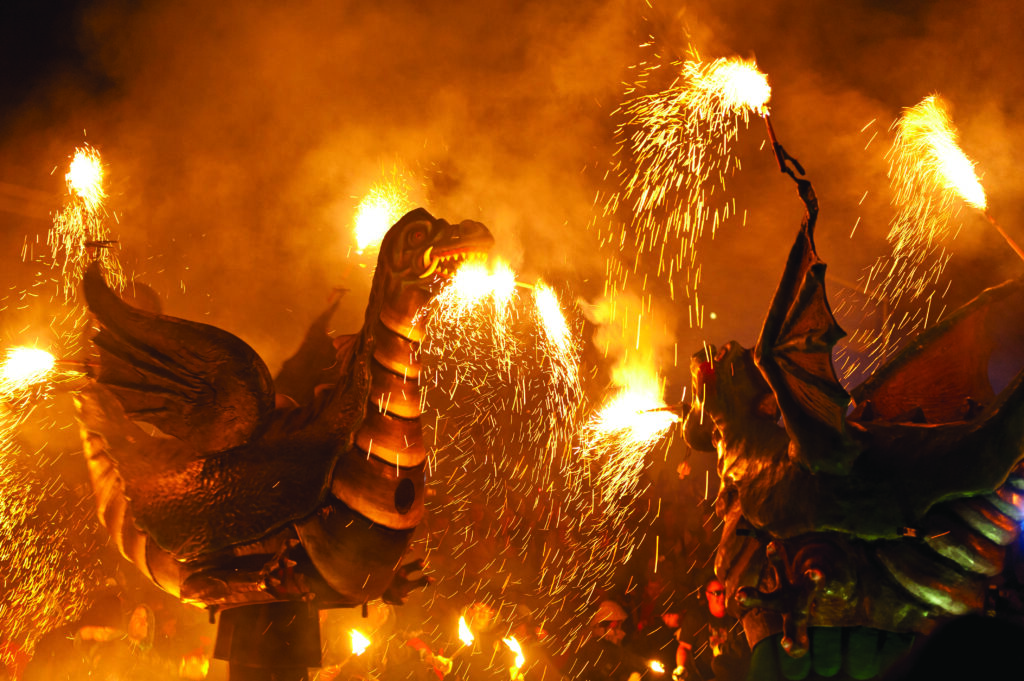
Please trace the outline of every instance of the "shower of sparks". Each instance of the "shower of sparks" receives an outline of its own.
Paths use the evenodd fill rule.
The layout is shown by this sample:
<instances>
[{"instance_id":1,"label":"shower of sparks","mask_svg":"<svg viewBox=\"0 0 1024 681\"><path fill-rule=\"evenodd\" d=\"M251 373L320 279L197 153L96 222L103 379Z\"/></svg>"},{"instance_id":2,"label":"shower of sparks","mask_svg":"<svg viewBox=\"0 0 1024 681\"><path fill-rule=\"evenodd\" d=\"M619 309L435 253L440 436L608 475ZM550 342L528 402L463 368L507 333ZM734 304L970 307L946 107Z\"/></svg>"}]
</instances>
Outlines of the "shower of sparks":
<instances>
[{"instance_id":1,"label":"shower of sparks","mask_svg":"<svg viewBox=\"0 0 1024 681\"><path fill-rule=\"evenodd\" d=\"M446 344L474 343L496 350L500 359L507 363L517 347L517 341L511 333L511 323L516 297L516 285L515 274L507 264L497 260L490 268L487 263L479 261L469 261L459 267L433 300L429 314L435 328L444 329Z\"/></svg>"},{"instance_id":2,"label":"shower of sparks","mask_svg":"<svg viewBox=\"0 0 1024 681\"><path fill-rule=\"evenodd\" d=\"M554 291L544 283L538 282L534 288L535 307L543 339L543 346L550 360L551 368L555 384L564 386L566 400L580 393L579 362L579 345Z\"/></svg>"},{"instance_id":3,"label":"shower of sparks","mask_svg":"<svg viewBox=\"0 0 1024 681\"><path fill-rule=\"evenodd\" d=\"M515 656L513 670L519 670L525 662L525 658L521 646L514 636L503 638L503 641L508 648L512 651Z\"/></svg>"},{"instance_id":4,"label":"shower of sparks","mask_svg":"<svg viewBox=\"0 0 1024 681\"><path fill-rule=\"evenodd\" d=\"M371 640L356 629L350 630L351 648L354 655L359 656L363 654L367 650L371 643Z\"/></svg>"},{"instance_id":5,"label":"shower of sparks","mask_svg":"<svg viewBox=\"0 0 1024 681\"><path fill-rule=\"evenodd\" d=\"M460 616L458 626L458 636L463 645L468 646L474 642L475 638L466 621L465 616Z\"/></svg>"},{"instance_id":6,"label":"shower of sparks","mask_svg":"<svg viewBox=\"0 0 1024 681\"><path fill-rule=\"evenodd\" d=\"M720 59L709 62L694 60L673 64L680 74L667 88L651 93L649 81L655 78L663 63L642 64L636 81L627 92L628 100L619 108L624 120L616 132L619 150L612 171L616 188L599 198L605 223L599 227L601 243L620 253L629 241L636 254L624 254L638 276L652 265L640 261L644 253L657 257L656 273L689 298L691 326L702 326L703 312L697 292L701 280L697 253L698 243L707 227L713 236L719 227L737 212L735 202L723 196L728 179L740 167L733 150L741 123L747 125L751 113L767 117L771 90L766 77L752 60ZM625 278L609 284L622 289L625 285Z\"/></svg>"},{"instance_id":7,"label":"shower of sparks","mask_svg":"<svg viewBox=\"0 0 1024 681\"><path fill-rule=\"evenodd\" d=\"M662 399L660 382L654 372L641 368L633 368L625 371L624 387L598 410L584 427L581 436L581 451L585 459L600 461L598 477L602 496L607 503L616 503L619 499L633 495L640 483L640 475L646 466L648 453L668 432L680 416L669 410Z\"/></svg>"},{"instance_id":8,"label":"shower of sparks","mask_svg":"<svg viewBox=\"0 0 1024 681\"><path fill-rule=\"evenodd\" d=\"M102 185L104 175L99 152L93 147L88 146L77 149L66 176L68 198L61 212L55 215L47 240L51 249L52 267L60 269L61 286L65 300L70 301L75 299L83 271L91 260L98 259L103 263L107 281L118 290L124 289L125 276L117 260L113 249L108 246L93 246L89 245L112 241L105 223L105 215L103 204L106 195Z\"/></svg>"},{"instance_id":9,"label":"shower of sparks","mask_svg":"<svg viewBox=\"0 0 1024 681\"><path fill-rule=\"evenodd\" d=\"M868 349L870 358L865 366L852 365L845 373L872 371L901 346L901 342L940 318L942 274L952 254L948 247L961 227L957 217L964 203L984 212L986 197L973 163L959 148L956 131L944 100L934 95L904 110L892 127L894 139L887 156L895 211L888 236L893 252L878 259L866 275L864 287L868 294L864 304L872 309L884 307L888 312L879 329L855 333L852 339Z\"/></svg>"},{"instance_id":10,"label":"shower of sparks","mask_svg":"<svg viewBox=\"0 0 1024 681\"><path fill-rule=\"evenodd\" d=\"M362 253L368 249L378 248L386 232L400 218L415 207L412 201L410 184L405 174L396 169L391 174L372 186L357 207L354 219L354 233L358 252Z\"/></svg>"}]
</instances>

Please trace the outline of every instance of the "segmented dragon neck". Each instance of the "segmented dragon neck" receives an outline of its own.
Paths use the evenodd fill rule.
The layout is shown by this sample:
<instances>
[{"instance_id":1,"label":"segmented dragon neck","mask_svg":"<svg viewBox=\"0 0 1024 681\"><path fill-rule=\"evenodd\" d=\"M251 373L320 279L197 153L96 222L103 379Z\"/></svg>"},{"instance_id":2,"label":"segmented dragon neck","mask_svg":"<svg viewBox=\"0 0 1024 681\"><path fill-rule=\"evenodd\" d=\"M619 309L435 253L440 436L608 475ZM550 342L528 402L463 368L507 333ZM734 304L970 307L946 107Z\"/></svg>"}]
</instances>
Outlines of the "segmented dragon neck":
<instances>
[{"instance_id":1,"label":"segmented dragon neck","mask_svg":"<svg viewBox=\"0 0 1024 681\"><path fill-rule=\"evenodd\" d=\"M385 299L377 319L373 321L374 350L370 366L371 384L367 400L365 420L356 435L355 443L358 448L369 454L401 467L416 466L423 462L425 455L419 418L421 412L418 380L421 368L418 356L418 345L424 334L424 323L417 313L429 300L429 293L417 288L406 288Z\"/></svg>"}]
</instances>

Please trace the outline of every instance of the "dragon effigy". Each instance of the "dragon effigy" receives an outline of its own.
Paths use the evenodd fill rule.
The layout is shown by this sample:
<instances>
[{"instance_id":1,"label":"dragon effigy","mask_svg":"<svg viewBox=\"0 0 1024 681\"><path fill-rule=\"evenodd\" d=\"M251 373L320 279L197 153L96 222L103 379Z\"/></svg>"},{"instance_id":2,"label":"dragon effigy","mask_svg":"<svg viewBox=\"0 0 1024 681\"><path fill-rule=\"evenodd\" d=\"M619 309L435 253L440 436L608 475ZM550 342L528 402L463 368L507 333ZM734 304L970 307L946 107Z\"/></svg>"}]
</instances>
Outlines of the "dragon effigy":
<instances>
[{"instance_id":1,"label":"dragon effigy","mask_svg":"<svg viewBox=\"0 0 1024 681\"><path fill-rule=\"evenodd\" d=\"M743 623L757 665L781 643L780 664L786 678L805 678L810 671L827 678L841 671L855 678L872 678L906 647L907 634L926 633L950 617L983 610L989 581L1003 569L1007 546L1018 536L1024 511L1024 371L997 395L990 384L986 370L993 343L986 322L1009 308L1019 310L1024 284L1015 280L988 290L919 337L862 384L848 393L836 378L830 353L843 334L832 314L824 288L825 265L816 254L813 237L818 208L811 183L792 174L807 212L753 351L733 342L697 353L691 361L694 402L684 428L692 447L717 451L721 486L716 507L725 524L714 567Z\"/></svg>"},{"instance_id":2,"label":"dragon effigy","mask_svg":"<svg viewBox=\"0 0 1024 681\"><path fill-rule=\"evenodd\" d=\"M218 328L131 307L108 288L96 263L84 275L85 298L100 330L93 340L100 354L95 379L75 399L99 515L123 554L160 587L188 602L221 611L216 655L231 662L232 678L244 678L250 668L293 668L300 679L308 666L319 666L316 608L356 606L378 597L397 603L428 578L412 578L423 562L402 560L424 511L425 452L421 430L417 348L426 324L419 312L462 260L484 255L494 241L486 227L471 220L452 225L418 208L398 220L383 239L361 332L332 339L325 333L329 314L321 317L275 383L260 356L240 339Z\"/></svg>"}]
</instances>

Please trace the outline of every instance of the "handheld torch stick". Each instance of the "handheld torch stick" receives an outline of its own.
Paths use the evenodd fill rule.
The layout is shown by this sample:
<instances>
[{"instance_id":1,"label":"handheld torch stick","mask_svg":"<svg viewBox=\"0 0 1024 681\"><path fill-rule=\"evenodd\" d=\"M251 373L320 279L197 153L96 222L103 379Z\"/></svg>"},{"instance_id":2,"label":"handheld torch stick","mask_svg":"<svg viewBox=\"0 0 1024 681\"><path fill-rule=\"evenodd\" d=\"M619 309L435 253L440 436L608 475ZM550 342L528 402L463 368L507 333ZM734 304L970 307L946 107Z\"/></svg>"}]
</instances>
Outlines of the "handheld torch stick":
<instances>
[{"instance_id":1,"label":"handheld torch stick","mask_svg":"<svg viewBox=\"0 0 1024 681\"><path fill-rule=\"evenodd\" d=\"M987 210L982 213L986 219L998 232L1019 257L1024 261L1024 249L999 225L991 214Z\"/></svg>"}]
</instances>

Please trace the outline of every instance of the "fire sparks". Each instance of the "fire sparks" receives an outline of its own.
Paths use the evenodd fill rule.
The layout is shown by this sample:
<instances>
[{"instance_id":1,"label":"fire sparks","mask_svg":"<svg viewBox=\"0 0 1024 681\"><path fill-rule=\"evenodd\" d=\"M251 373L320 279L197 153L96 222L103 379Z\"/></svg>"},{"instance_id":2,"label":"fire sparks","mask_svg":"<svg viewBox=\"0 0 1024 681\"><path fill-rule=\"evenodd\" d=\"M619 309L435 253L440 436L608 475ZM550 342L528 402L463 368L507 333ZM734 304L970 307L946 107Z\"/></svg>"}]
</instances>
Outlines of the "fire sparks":
<instances>
[{"instance_id":1,"label":"fire sparks","mask_svg":"<svg viewBox=\"0 0 1024 681\"><path fill-rule=\"evenodd\" d=\"M892 127L895 137L887 155L895 212L888 235L892 253L878 259L869 272L864 283L866 294L865 308L887 310L881 331L856 333L853 339L868 348L871 358L865 367L854 365L858 371L871 371L901 346L901 338L908 338L939 318L942 274L952 254L948 249L960 227L957 217L964 203L983 212L988 202L973 163L960 148L948 107L941 97L933 95L904 110Z\"/></svg>"},{"instance_id":2,"label":"fire sparks","mask_svg":"<svg viewBox=\"0 0 1024 681\"><path fill-rule=\"evenodd\" d=\"M69 197L61 212L55 216L47 239L51 249L52 267L60 268L62 288L65 300L70 301L75 299L83 270L88 263L95 259L101 260L105 267L107 280L118 290L124 289L125 277L110 246L114 244L106 227L103 206L106 194L103 188L104 171L99 153L95 148L87 146L77 149L66 176Z\"/></svg>"},{"instance_id":3,"label":"fire sparks","mask_svg":"<svg viewBox=\"0 0 1024 681\"><path fill-rule=\"evenodd\" d=\"M955 194L972 206L983 211L986 207L985 193L975 170L975 165L959 147L956 132L945 104L941 98L931 95L917 105L906 109L895 124L896 138L890 156L892 165L890 171L895 180L897 195L895 202L899 205L917 200L911 193L930 194L937 190Z\"/></svg>"},{"instance_id":4,"label":"fire sparks","mask_svg":"<svg viewBox=\"0 0 1024 681\"><path fill-rule=\"evenodd\" d=\"M639 484L640 474L646 465L645 458L650 449L664 437L673 424L679 421L679 416L669 409L661 397L661 387L655 372L642 368L630 368L620 380L624 387L598 410L584 428L581 437L581 447L585 458L601 460L599 478L602 495L609 504L633 493Z\"/></svg>"},{"instance_id":5,"label":"fire sparks","mask_svg":"<svg viewBox=\"0 0 1024 681\"><path fill-rule=\"evenodd\" d=\"M771 95L771 89L765 74L759 71L754 61L734 58L722 58L707 64L688 62L683 70L694 83L693 92L699 106L708 110L710 115L721 116L727 113L744 115L748 110L762 116L768 112L767 105Z\"/></svg>"},{"instance_id":6,"label":"fire sparks","mask_svg":"<svg viewBox=\"0 0 1024 681\"><path fill-rule=\"evenodd\" d=\"M751 113L767 116L771 90L766 77L751 60L721 59L707 62L696 59L673 65L679 76L666 88L651 92L649 83L662 72L663 62L644 65L620 112L625 118L616 133L619 150L611 174L619 188L599 198L607 224L599 224L601 241L619 253L629 239L638 253L632 268L636 276L645 276L648 269L665 279L689 298L691 326L702 326L704 312L699 300L700 269L695 252L706 228L714 235L719 227L737 213L735 202L714 193L726 188L728 178L740 167L732 152L741 123L746 124ZM623 288L626 280L624 271L612 285ZM657 262L642 262L642 255L654 256Z\"/></svg>"},{"instance_id":7,"label":"fire sparks","mask_svg":"<svg viewBox=\"0 0 1024 681\"><path fill-rule=\"evenodd\" d=\"M106 195L103 185L104 174L100 156L97 150L89 146L76 149L76 151L68 171L65 177L69 192L74 196L79 197L90 211L95 211L100 207Z\"/></svg>"},{"instance_id":8,"label":"fire sparks","mask_svg":"<svg viewBox=\"0 0 1024 681\"><path fill-rule=\"evenodd\" d=\"M0 401L9 401L23 395L49 378L55 367L55 359L52 354L42 349L27 347L18 347L8 350L4 359L0 364Z\"/></svg>"},{"instance_id":9,"label":"fire sparks","mask_svg":"<svg viewBox=\"0 0 1024 681\"><path fill-rule=\"evenodd\" d=\"M362 253L368 249L378 247L389 228L403 215L414 207L409 182L403 173L396 169L390 175L371 187L356 209L354 220L354 233L358 252Z\"/></svg>"},{"instance_id":10,"label":"fire sparks","mask_svg":"<svg viewBox=\"0 0 1024 681\"><path fill-rule=\"evenodd\" d=\"M354 655L359 656L363 654L367 650L371 643L371 640L356 629L350 630L351 648Z\"/></svg>"}]
</instances>

